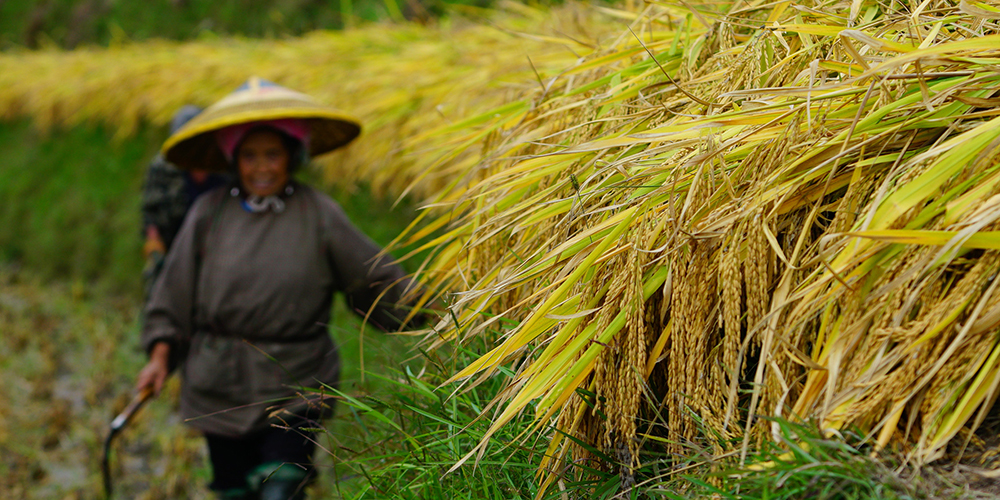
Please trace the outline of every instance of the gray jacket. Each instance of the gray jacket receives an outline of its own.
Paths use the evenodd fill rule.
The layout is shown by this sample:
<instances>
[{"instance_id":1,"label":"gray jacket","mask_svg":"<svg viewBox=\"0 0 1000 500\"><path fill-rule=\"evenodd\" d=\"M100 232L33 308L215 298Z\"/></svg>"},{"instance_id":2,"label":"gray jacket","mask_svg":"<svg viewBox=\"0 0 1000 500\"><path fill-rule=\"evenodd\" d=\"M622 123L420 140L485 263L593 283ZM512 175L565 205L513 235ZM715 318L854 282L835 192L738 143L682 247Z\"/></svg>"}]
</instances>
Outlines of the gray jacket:
<instances>
[{"instance_id":1,"label":"gray jacket","mask_svg":"<svg viewBox=\"0 0 1000 500\"><path fill-rule=\"evenodd\" d=\"M285 211L254 213L245 210L237 192L219 188L197 199L167 256L161 278L155 284L147 307L142 341L148 352L157 341L170 342L174 366L180 365L183 379L180 406L182 417L193 426L205 432L238 437L269 426L268 415L279 407L302 407L301 389L337 385L340 365L337 349L328 332L333 293L345 292L349 306L362 315L372 311L369 322L383 329L395 329L406 313L396 307L407 284L403 270L387 257L375 260L381 249L351 223L338 205L327 196L307 186L292 183L292 193L284 195Z\"/></svg>"}]
</instances>

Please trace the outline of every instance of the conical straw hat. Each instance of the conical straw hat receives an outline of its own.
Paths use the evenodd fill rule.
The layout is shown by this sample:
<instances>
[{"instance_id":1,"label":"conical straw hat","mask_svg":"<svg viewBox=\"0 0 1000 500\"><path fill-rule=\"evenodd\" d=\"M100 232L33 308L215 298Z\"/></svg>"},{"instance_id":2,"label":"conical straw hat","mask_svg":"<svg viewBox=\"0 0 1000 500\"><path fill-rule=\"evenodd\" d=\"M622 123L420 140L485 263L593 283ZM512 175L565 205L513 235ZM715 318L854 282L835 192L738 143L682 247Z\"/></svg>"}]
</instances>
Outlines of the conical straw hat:
<instances>
[{"instance_id":1,"label":"conical straw hat","mask_svg":"<svg viewBox=\"0 0 1000 500\"><path fill-rule=\"evenodd\" d=\"M215 132L229 126L244 123L285 118L301 118L310 127L309 154L315 156L331 151L347 144L360 134L361 127L358 121L318 102L309 96L253 76L238 89L206 109L175 132L165 142L161 150L167 160L181 168L214 171L223 171L227 169L228 163L215 138Z\"/></svg>"}]
</instances>

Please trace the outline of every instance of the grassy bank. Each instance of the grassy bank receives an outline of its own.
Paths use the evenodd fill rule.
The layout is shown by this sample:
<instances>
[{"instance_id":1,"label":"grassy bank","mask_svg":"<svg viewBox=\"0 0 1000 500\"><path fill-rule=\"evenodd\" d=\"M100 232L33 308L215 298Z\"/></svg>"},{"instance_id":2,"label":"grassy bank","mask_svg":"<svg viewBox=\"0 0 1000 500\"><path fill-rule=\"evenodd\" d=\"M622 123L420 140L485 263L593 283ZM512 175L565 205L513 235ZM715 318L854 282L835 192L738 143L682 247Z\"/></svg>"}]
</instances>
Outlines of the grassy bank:
<instances>
[{"instance_id":1,"label":"grassy bank","mask_svg":"<svg viewBox=\"0 0 1000 500\"><path fill-rule=\"evenodd\" d=\"M163 133L145 128L135 139L116 143L100 128L78 128L51 135L42 135L25 123L0 126L0 144L5 156L0 175L4 180L0 185L0 258L9 262L16 262L46 278L67 278L89 282L98 281L121 290L138 290L137 274L142 267L140 232L140 196L145 161L154 154Z\"/></svg>"}]
</instances>

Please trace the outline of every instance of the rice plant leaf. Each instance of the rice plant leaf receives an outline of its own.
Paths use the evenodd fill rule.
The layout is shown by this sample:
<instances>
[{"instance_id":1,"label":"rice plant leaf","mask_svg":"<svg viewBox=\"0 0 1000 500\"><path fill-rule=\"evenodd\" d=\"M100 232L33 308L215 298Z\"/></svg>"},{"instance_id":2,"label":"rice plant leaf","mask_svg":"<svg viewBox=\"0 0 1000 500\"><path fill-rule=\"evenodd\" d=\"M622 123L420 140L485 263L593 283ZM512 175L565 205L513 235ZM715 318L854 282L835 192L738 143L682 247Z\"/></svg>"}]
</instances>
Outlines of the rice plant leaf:
<instances>
[{"instance_id":1,"label":"rice plant leaf","mask_svg":"<svg viewBox=\"0 0 1000 500\"><path fill-rule=\"evenodd\" d=\"M961 234L957 231L907 230L870 230L845 233L848 235L885 242L900 244L942 246L955 241ZM990 249L995 250L1000 249L1000 232L994 231L976 232L961 242L961 247L966 248Z\"/></svg>"},{"instance_id":2,"label":"rice plant leaf","mask_svg":"<svg viewBox=\"0 0 1000 500\"><path fill-rule=\"evenodd\" d=\"M609 219L614 225L612 230L597 246L590 254L532 314L525 322L520 325L516 333L510 336L507 341L464 368L449 379L447 383L467 377L482 370L492 371L511 354L542 333L534 327L548 312L557 303L565 299L571 288L576 285L576 280L586 272L589 268L612 244L617 242L617 238L629 227L629 223L636 213L637 207L633 207Z\"/></svg>"},{"instance_id":3,"label":"rice plant leaf","mask_svg":"<svg viewBox=\"0 0 1000 500\"><path fill-rule=\"evenodd\" d=\"M902 53L912 52L917 49L915 47L869 35L860 30L848 29L840 32L840 36L852 38L862 42L866 44L874 50L887 50Z\"/></svg>"},{"instance_id":4,"label":"rice plant leaf","mask_svg":"<svg viewBox=\"0 0 1000 500\"><path fill-rule=\"evenodd\" d=\"M1000 119L994 119L981 124L974 129L950 140L933 150L940 155L939 159L923 173L911 182L901 187L885 199L874 216L872 227L876 229L887 227L903 213L940 190L943 182L968 165L980 152L985 147L993 142L1000 134Z\"/></svg>"},{"instance_id":5,"label":"rice plant leaf","mask_svg":"<svg viewBox=\"0 0 1000 500\"><path fill-rule=\"evenodd\" d=\"M845 29L841 26L816 25L804 24L781 24L772 28L776 30L823 36L837 36Z\"/></svg>"},{"instance_id":6,"label":"rice plant leaf","mask_svg":"<svg viewBox=\"0 0 1000 500\"><path fill-rule=\"evenodd\" d=\"M961 0L959 4L959 10L964 13L982 18L995 19L1000 18L1000 7L994 4L992 5L986 2L982 2L971 0Z\"/></svg>"}]
</instances>

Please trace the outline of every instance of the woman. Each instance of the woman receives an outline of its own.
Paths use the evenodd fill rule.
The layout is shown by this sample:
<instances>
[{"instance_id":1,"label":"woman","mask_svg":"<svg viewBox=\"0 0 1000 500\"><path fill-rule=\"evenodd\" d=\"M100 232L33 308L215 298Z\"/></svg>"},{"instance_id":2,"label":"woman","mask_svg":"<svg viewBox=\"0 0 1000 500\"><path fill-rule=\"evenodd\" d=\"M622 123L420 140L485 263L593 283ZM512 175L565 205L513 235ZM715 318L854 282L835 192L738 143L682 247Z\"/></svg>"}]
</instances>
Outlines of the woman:
<instances>
[{"instance_id":1,"label":"woman","mask_svg":"<svg viewBox=\"0 0 1000 500\"><path fill-rule=\"evenodd\" d=\"M352 308L383 329L398 327L406 313L396 307L406 286L402 269L379 259L380 248L353 226L336 203L328 197L290 178L309 154L322 154L350 142L361 131L357 123L299 94L269 82L254 79L199 115L165 141L164 156L180 168L234 171L236 184L209 192L196 200L171 249L147 307L142 340L151 358L137 377L137 389L150 387L158 393L171 370L180 365L183 378L180 401L181 416L206 436L214 477L210 486L221 498L304 499L303 487L312 475L313 444L308 422L330 415L332 400L319 400L303 388L337 385L340 357L327 331L333 294L344 291ZM284 428L272 427L276 413Z\"/></svg>"}]
</instances>

